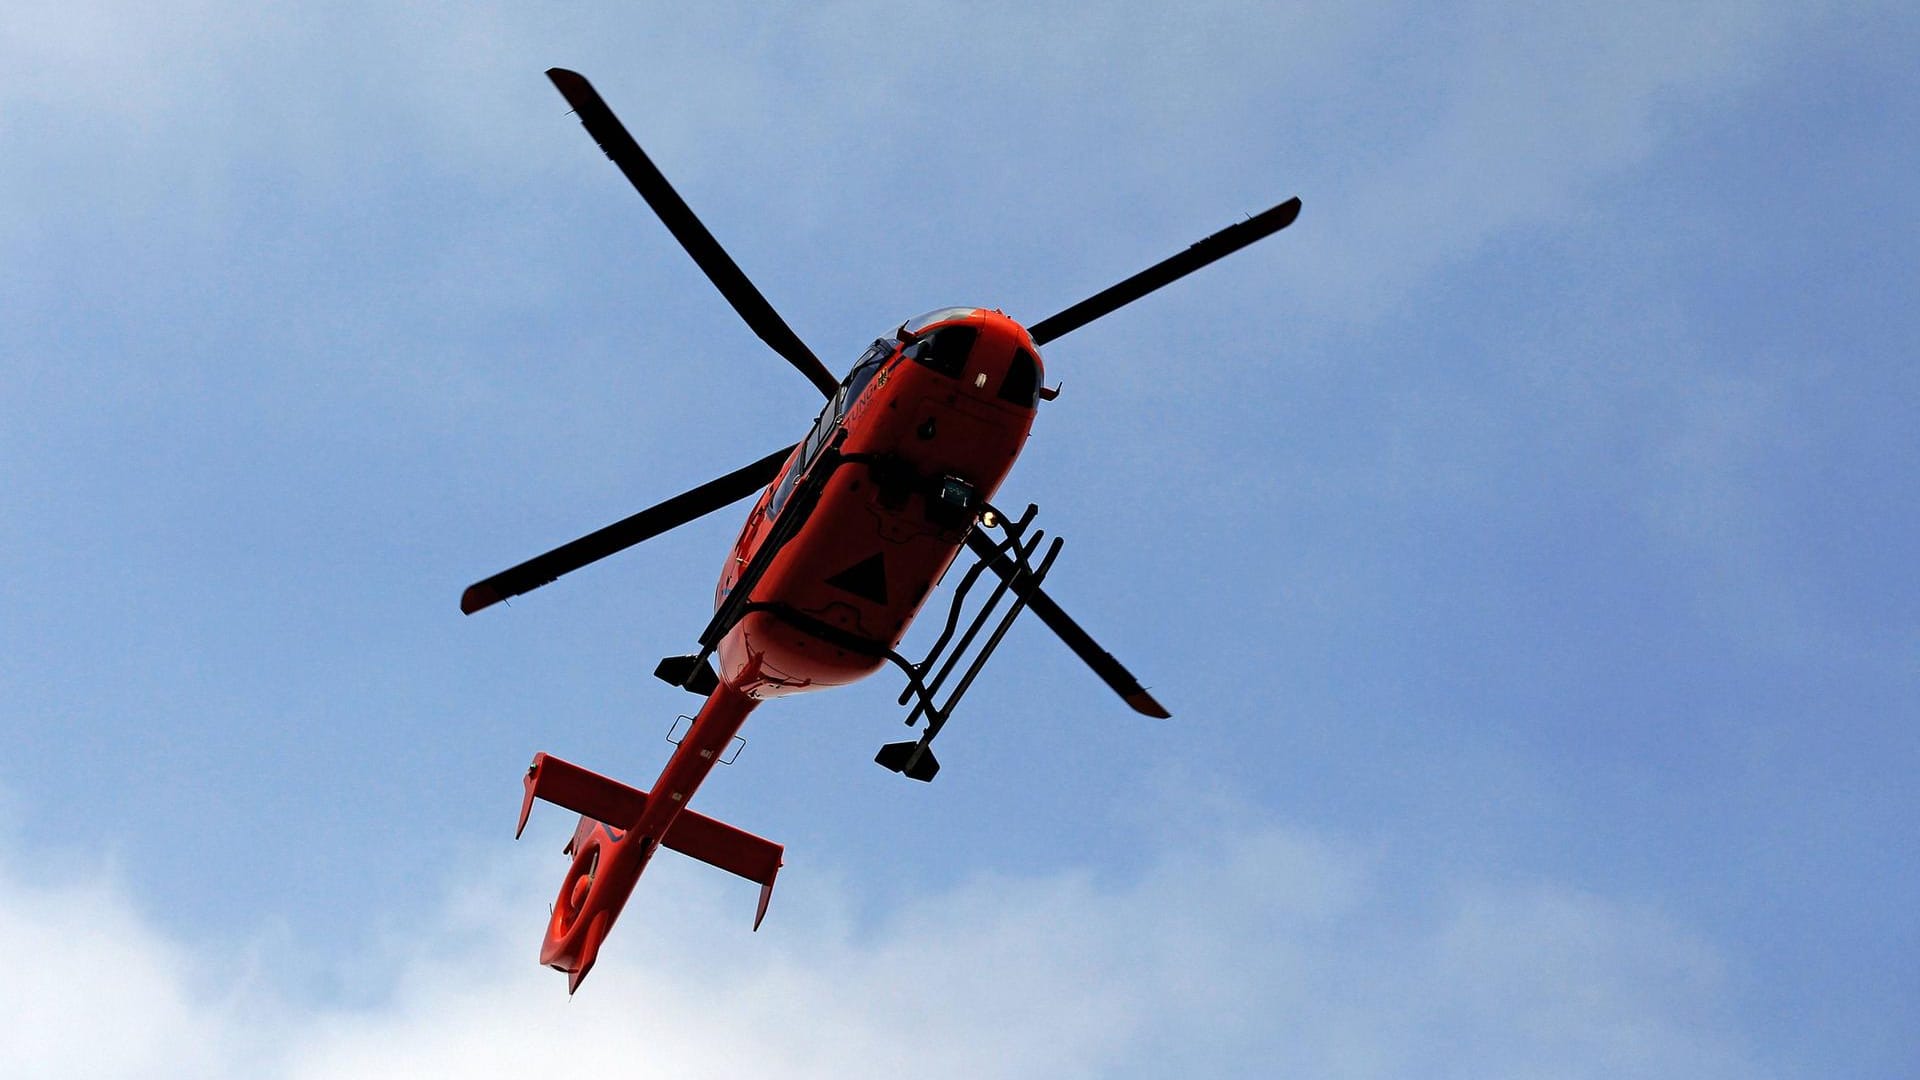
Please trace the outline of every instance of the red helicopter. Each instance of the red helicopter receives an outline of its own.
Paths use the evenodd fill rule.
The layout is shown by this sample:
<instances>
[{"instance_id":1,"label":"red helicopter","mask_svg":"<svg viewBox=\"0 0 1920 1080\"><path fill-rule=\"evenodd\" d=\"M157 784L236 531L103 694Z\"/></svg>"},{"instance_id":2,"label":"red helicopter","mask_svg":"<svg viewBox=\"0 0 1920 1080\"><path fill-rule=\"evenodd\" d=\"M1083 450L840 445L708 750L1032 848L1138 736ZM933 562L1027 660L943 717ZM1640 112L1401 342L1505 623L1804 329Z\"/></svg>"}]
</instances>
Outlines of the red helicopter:
<instances>
[{"instance_id":1,"label":"red helicopter","mask_svg":"<svg viewBox=\"0 0 1920 1080\"><path fill-rule=\"evenodd\" d=\"M539 962L567 973L571 994L594 966L598 950L655 850L665 846L762 885L754 928L765 916L783 847L688 809L687 804L761 700L854 682L891 662L906 675L907 725L926 719L919 740L886 744L875 757L880 765L925 782L939 770L930 745L1021 610L1031 611L1137 712L1164 719L1169 713L1040 588L1062 544L1031 527L1036 507L1010 518L990 503L1025 442L1039 403L1055 396L1045 385L1038 347L1292 223L1300 209L1297 197L1270 208L1054 315L1024 326L994 308L948 307L911 319L867 348L844 379L836 379L782 319L686 205L583 76L557 67L546 72L591 135L756 334L817 386L828 401L803 441L468 587L460 605L467 615L759 492L759 496L721 572L713 613L692 654L662 659L654 674L705 699L651 791L640 791L542 752L525 773L520 831L537 797L582 815L565 853L572 857L546 931ZM911 662L896 651L909 625L964 547L976 558L956 588L942 631L925 657ZM986 572L997 579L982 601L968 604Z\"/></svg>"}]
</instances>

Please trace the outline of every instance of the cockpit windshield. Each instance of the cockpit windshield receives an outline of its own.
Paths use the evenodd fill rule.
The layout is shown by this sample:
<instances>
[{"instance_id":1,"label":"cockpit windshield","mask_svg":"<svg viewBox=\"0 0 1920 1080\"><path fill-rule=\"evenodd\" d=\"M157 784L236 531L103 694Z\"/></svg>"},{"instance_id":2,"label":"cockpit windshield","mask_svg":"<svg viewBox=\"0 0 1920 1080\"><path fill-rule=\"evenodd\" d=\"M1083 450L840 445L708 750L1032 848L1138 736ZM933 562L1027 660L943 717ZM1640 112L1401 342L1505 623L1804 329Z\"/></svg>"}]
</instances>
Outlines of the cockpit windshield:
<instances>
[{"instance_id":1,"label":"cockpit windshield","mask_svg":"<svg viewBox=\"0 0 1920 1080\"><path fill-rule=\"evenodd\" d=\"M909 320L903 325L901 333L904 340L916 336L927 327L939 323L967 317L978 311L979 307L948 307L929 312Z\"/></svg>"}]
</instances>

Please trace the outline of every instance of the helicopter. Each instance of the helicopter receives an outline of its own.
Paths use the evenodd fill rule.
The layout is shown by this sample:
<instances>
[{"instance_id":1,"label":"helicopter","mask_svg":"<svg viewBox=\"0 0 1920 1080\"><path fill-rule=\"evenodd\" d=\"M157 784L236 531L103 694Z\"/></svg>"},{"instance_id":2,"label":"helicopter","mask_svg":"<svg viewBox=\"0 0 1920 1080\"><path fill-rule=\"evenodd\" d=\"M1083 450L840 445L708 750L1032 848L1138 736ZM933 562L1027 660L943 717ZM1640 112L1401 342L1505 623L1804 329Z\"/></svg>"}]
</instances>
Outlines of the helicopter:
<instances>
[{"instance_id":1,"label":"helicopter","mask_svg":"<svg viewBox=\"0 0 1920 1080\"><path fill-rule=\"evenodd\" d=\"M764 700L852 683L892 664L904 674L908 727L924 721L919 739L884 744L875 762L916 781L932 781L939 768L931 745L1018 615L1030 611L1137 713L1166 719L1170 713L1041 588L1063 542L1034 527L1035 506L1013 517L991 502L1025 443L1040 404L1058 393L1045 385L1040 347L1294 222L1302 205L1297 197L1271 207L1051 316L1023 325L996 308L949 306L909 319L865 348L844 378L836 378L766 300L653 164L586 78L557 67L545 72L588 132L756 335L810 381L827 400L812 427L799 442L467 587L460 608L469 615L753 495L759 495L722 568L712 613L692 653L661 659L654 675L703 698L654 785L642 791L547 754L536 754L524 776L518 838L537 799L581 815L564 853L572 858L547 924L538 960L568 975L568 993L576 992L647 864L663 846L761 885L753 929L761 927L783 859L783 846L688 809L687 803L735 743L748 715ZM910 660L897 651L915 615L964 550L970 555L935 643L920 660Z\"/></svg>"}]
</instances>

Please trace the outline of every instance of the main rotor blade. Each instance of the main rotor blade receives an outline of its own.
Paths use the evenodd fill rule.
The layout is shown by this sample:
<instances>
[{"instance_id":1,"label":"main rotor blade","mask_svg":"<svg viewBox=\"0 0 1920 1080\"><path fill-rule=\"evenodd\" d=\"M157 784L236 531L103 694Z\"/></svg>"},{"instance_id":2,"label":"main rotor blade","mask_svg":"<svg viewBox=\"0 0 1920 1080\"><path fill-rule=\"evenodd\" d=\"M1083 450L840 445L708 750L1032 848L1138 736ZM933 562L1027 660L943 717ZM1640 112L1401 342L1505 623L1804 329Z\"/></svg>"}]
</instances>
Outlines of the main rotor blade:
<instances>
[{"instance_id":1,"label":"main rotor blade","mask_svg":"<svg viewBox=\"0 0 1920 1080\"><path fill-rule=\"evenodd\" d=\"M988 560L993 570L1010 584L1012 591L1025 599L1027 607L1135 711L1155 718L1169 718L1170 714L1112 655L1104 650L1038 586L1031 583L1009 561L998 559L995 543L976 529L968 532L967 545L976 555Z\"/></svg>"},{"instance_id":2,"label":"main rotor blade","mask_svg":"<svg viewBox=\"0 0 1920 1080\"><path fill-rule=\"evenodd\" d=\"M468 587L461 598L461 611L469 615L499 601L531 591L571 571L608 556L751 495L771 482L792 450L791 445L748 465L538 556Z\"/></svg>"},{"instance_id":3,"label":"main rotor blade","mask_svg":"<svg viewBox=\"0 0 1920 1080\"><path fill-rule=\"evenodd\" d=\"M838 386L838 381L796 334L744 274L649 159L585 77L567 69L552 68L545 73L573 107L581 122L609 159L616 164L723 295L758 336L830 397Z\"/></svg>"},{"instance_id":4,"label":"main rotor blade","mask_svg":"<svg viewBox=\"0 0 1920 1080\"><path fill-rule=\"evenodd\" d=\"M1298 215L1302 202L1296 197L1198 241L1187 249L1060 312L1029 325L1028 329L1035 346L1042 345L1111 312L1256 241L1287 227Z\"/></svg>"}]
</instances>

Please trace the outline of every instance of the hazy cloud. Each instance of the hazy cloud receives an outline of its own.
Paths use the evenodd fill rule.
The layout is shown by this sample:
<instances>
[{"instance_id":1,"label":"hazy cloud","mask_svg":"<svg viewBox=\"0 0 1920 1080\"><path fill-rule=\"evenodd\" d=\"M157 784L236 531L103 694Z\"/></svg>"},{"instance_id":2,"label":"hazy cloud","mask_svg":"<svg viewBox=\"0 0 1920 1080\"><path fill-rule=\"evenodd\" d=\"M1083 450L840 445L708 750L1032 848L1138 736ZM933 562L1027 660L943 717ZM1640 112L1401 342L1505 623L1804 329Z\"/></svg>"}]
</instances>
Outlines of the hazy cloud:
<instances>
[{"instance_id":1,"label":"hazy cloud","mask_svg":"<svg viewBox=\"0 0 1920 1080\"><path fill-rule=\"evenodd\" d=\"M21 880L26 857L9 852L0 875L0 945L18 962L0 992L8 1017L0 1053L12 1076L273 1075L299 1077L516 1076L564 1062L572 1070L618 1069L659 1076L1164 1076L1181 1069L1210 1076L1753 1076L1722 1008L1722 977L1713 948L1646 909L1544 883L1409 879L1353 845L1269 824L1162 851L1137 878L1105 882L1075 868L1037 877L982 876L878 918L856 917L852 890L814 877L786 882L766 930L747 933L750 892L687 863L656 867L579 997L532 961L546 890L560 862L524 857L453 887L431 925L402 928L381 958L391 973L373 1008L301 1000L272 978L236 977L224 957L248 952L245 941L181 942L156 929L122 887L106 882L42 885Z\"/></svg>"}]
</instances>

